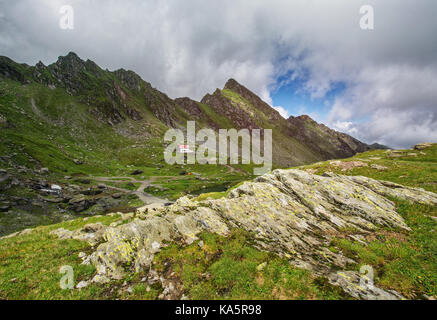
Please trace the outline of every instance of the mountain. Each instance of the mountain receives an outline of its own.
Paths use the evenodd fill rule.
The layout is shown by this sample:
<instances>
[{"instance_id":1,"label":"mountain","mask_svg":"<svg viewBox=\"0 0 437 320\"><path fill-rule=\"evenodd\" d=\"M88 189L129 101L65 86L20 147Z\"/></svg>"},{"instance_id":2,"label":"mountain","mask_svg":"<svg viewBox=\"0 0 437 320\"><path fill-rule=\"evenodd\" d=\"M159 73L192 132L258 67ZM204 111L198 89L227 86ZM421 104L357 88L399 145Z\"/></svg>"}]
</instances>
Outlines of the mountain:
<instances>
[{"instance_id":1,"label":"mountain","mask_svg":"<svg viewBox=\"0 0 437 320\"><path fill-rule=\"evenodd\" d=\"M301 142L309 146L319 154L326 159L333 158L349 157L354 155L358 152L364 152L370 150L369 146L346 134L333 130L322 124L319 124L306 115L297 117L290 117L288 121L291 134Z\"/></svg>"},{"instance_id":2,"label":"mountain","mask_svg":"<svg viewBox=\"0 0 437 320\"><path fill-rule=\"evenodd\" d=\"M358 152L369 150L369 146L345 134L337 132L315 122L307 116L285 119L273 108L248 89L233 79L229 80L222 90L218 89L212 94L207 94L200 102L187 98L172 99L153 87L134 72L121 69L112 72L101 68L91 60L84 61L71 51L68 55L59 58L57 62L47 66L40 62L34 66L19 64L6 57L0 57L0 78L13 82L19 92L24 87L32 87L32 92L28 104L50 94L47 89L68 94L72 103L84 106L86 110L70 109L69 113L86 112L78 118L92 117L102 125L109 125L110 129L106 130L106 134L120 134L123 138L140 140L145 137L161 138L167 128L184 128L188 120L197 120L196 127L251 129L261 128L273 130L273 162L279 166L294 166L334 158L351 156Z\"/></svg>"},{"instance_id":3,"label":"mountain","mask_svg":"<svg viewBox=\"0 0 437 320\"><path fill-rule=\"evenodd\" d=\"M110 72L71 53L48 66L19 64L6 57L0 58L0 299L246 299L434 299L436 292L436 238L437 144L423 143L410 150L369 150L380 145L368 146L345 134L330 129L306 116L284 118L250 90L232 79L219 89L198 101L188 98L172 99L133 72L122 69ZM163 134L170 128L184 129L188 120L196 120L197 128L265 128L273 130L273 153L276 167L306 165L290 169L278 169L259 177L252 176L254 165L168 165L163 158ZM59 277L52 277L64 266L74 268L75 290L66 290L59 286ZM359 286L362 266L378 275L373 282ZM346 157L365 150L352 158L333 161L319 160Z\"/></svg>"},{"instance_id":4,"label":"mountain","mask_svg":"<svg viewBox=\"0 0 437 320\"><path fill-rule=\"evenodd\" d=\"M387 150L392 148L389 147L378 143L374 143L368 146L370 147L370 148L374 150Z\"/></svg>"}]
</instances>

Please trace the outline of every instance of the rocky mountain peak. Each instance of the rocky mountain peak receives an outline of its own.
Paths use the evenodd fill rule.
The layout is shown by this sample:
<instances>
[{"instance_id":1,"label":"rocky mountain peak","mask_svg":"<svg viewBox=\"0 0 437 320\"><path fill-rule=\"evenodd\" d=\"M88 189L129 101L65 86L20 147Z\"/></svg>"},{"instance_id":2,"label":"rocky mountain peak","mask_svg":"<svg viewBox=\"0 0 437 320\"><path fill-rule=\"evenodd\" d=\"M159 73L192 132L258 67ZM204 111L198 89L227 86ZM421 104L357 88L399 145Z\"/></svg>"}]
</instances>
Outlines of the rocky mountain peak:
<instances>
[{"instance_id":1,"label":"rocky mountain peak","mask_svg":"<svg viewBox=\"0 0 437 320\"><path fill-rule=\"evenodd\" d=\"M59 56L57 62L57 64L60 64L68 62L71 63L75 63L73 62L80 63L84 63L84 62L77 54L73 52L69 52L66 56Z\"/></svg>"},{"instance_id":2,"label":"rocky mountain peak","mask_svg":"<svg viewBox=\"0 0 437 320\"><path fill-rule=\"evenodd\" d=\"M39 69L44 69L46 68L45 64L41 61L39 61L36 65L35 67Z\"/></svg>"},{"instance_id":3,"label":"rocky mountain peak","mask_svg":"<svg viewBox=\"0 0 437 320\"><path fill-rule=\"evenodd\" d=\"M306 115L300 115L302 116L298 116L297 118L302 120L309 121L314 121L310 116Z\"/></svg>"},{"instance_id":4,"label":"rocky mountain peak","mask_svg":"<svg viewBox=\"0 0 437 320\"><path fill-rule=\"evenodd\" d=\"M145 81L143 81L139 75L134 72L130 70L120 69L119 69L114 72L117 78L126 86L130 89L139 91L140 89L140 84Z\"/></svg>"},{"instance_id":5,"label":"rocky mountain peak","mask_svg":"<svg viewBox=\"0 0 437 320\"><path fill-rule=\"evenodd\" d=\"M234 79L232 78L230 78L226 83L223 89L234 90L232 91L241 89L240 90L244 88L244 89L249 90L246 88Z\"/></svg>"},{"instance_id":6,"label":"rocky mountain peak","mask_svg":"<svg viewBox=\"0 0 437 320\"><path fill-rule=\"evenodd\" d=\"M85 63L78 55L73 52L69 52L66 56L60 56L55 64L55 66L59 69L60 69L67 74L75 74L79 72L84 69L85 69Z\"/></svg>"},{"instance_id":7,"label":"rocky mountain peak","mask_svg":"<svg viewBox=\"0 0 437 320\"><path fill-rule=\"evenodd\" d=\"M290 122L296 122L296 121L304 123L308 123L320 125L322 124L319 124L313 119L309 116L307 115L300 115L302 116L295 117L291 117L287 120Z\"/></svg>"}]
</instances>

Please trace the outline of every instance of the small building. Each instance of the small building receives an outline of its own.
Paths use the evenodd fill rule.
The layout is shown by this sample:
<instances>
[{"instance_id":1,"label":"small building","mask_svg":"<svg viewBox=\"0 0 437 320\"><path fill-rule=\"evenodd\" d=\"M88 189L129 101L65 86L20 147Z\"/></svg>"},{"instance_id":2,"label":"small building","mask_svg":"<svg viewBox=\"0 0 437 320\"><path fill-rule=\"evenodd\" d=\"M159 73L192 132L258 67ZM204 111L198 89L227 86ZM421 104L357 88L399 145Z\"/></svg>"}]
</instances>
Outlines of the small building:
<instances>
[{"instance_id":1,"label":"small building","mask_svg":"<svg viewBox=\"0 0 437 320\"><path fill-rule=\"evenodd\" d=\"M189 145L178 145L179 149L179 153L183 153L185 154L191 153L195 152L191 150Z\"/></svg>"}]
</instances>

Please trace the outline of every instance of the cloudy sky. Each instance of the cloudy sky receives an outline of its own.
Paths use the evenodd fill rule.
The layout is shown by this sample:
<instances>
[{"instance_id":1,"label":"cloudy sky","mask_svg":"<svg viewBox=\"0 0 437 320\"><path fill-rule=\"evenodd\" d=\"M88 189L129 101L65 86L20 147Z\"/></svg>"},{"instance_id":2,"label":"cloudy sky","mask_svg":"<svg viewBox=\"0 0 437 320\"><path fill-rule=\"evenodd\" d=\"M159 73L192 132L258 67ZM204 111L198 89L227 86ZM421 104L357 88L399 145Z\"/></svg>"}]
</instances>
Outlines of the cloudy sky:
<instances>
[{"instance_id":1,"label":"cloudy sky","mask_svg":"<svg viewBox=\"0 0 437 320\"><path fill-rule=\"evenodd\" d=\"M46 65L56 61L58 56L74 51L83 59L91 59L102 67L112 70L123 67L135 71L154 86L172 97L187 96L197 99L223 85L228 78L234 78L258 94L285 116L307 114L331 127L350 134L368 143L378 142L394 147L408 147L418 142L437 141L437 1L433 0L234 0L16 0L0 0L0 55L5 55L19 62L34 64L41 59ZM74 30L64 30L59 27L60 7L70 4L74 10ZM361 30L360 25L360 9L361 5L371 5L374 10L374 30Z\"/></svg>"}]
</instances>

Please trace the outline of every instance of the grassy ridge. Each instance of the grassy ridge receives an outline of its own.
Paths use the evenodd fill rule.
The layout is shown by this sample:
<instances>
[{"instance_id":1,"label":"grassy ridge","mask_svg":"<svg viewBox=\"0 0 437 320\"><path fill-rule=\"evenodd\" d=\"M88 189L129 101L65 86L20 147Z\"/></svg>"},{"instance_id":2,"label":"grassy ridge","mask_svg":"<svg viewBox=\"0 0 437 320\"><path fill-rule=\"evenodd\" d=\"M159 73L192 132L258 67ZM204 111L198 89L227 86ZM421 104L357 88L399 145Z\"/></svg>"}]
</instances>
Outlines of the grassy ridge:
<instances>
[{"instance_id":1,"label":"grassy ridge","mask_svg":"<svg viewBox=\"0 0 437 320\"><path fill-rule=\"evenodd\" d=\"M392 199L397 205L399 214L404 218L407 224L413 230L409 232L399 232L392 230L377 232L372 238L368 246L348 239L335 239L332 244L332 250L341 250L349 256L359 262L355 267L358 271L360 265L369 264L375 269L376 283L382 287L396 290L409 298L420 298L424 295L437 296L437 207L418 204L414 204L396 199ZM421 151L415 150L402 150L394 152L377 150L359 154L344 161L363 161L369 165L345 171L329 162L324 162L302 167L304 169L309 169L320 175L328 171L340 174L357 176L361 175L376 179L389 181L412 187L419 187L429 191L437 193L437 143L431 147ZM375 164L387 168L384 170L377 170L370 166Z\"/></svg>"}]
</instances>

